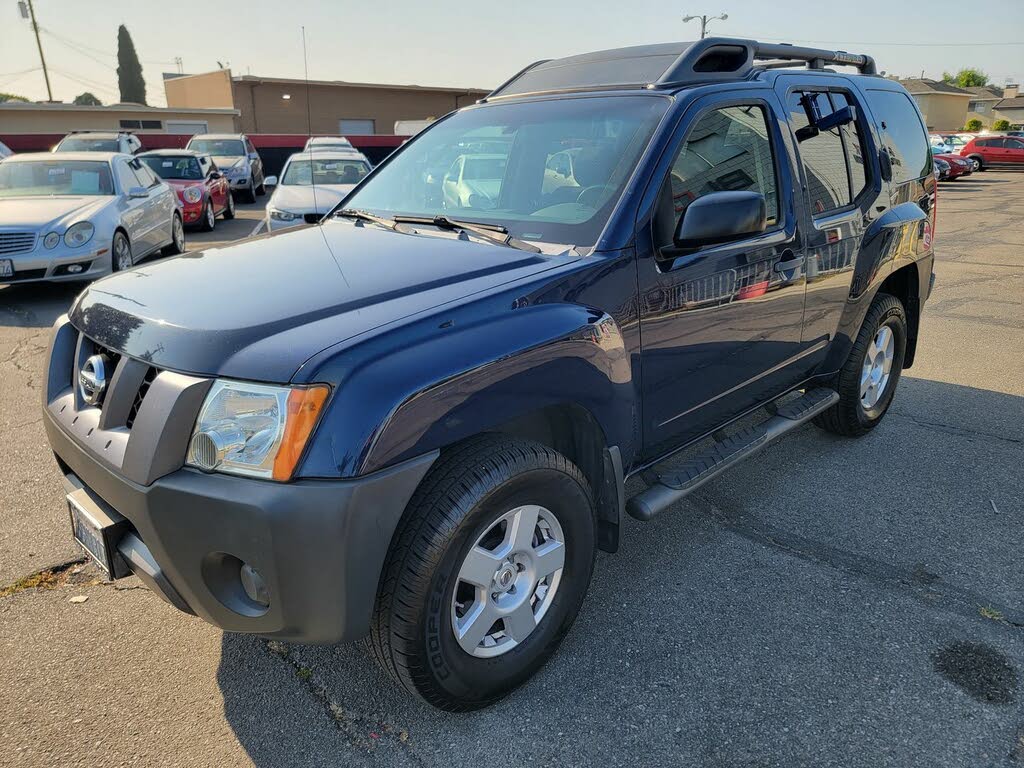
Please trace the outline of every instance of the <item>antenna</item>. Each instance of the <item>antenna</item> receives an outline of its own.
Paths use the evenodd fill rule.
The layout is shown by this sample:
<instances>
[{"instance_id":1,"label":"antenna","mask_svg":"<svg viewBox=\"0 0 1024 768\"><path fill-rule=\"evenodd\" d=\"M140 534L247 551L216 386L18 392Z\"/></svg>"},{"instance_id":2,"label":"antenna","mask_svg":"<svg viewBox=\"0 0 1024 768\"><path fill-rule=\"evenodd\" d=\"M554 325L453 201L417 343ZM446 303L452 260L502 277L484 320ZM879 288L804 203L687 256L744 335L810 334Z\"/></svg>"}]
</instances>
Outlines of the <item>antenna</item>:
<instances>
[{"instance_id":1,"label":"antenna","mask_svg":"<svg viewBox=\"0 0 1024 768\"><path fill-rule=\"evenodd\" d=\"M304 64L304 74L306 94L307 130L307 144L312 137L311 122L310 90L308 74L308 62L306 41L305 26L301 26ZM313 152L311 146L308 155L309 153L310 174L314 208L314 211L318 211L316 195L316 191L315 170L313 162Z\"/></svg>"}]
</instances>

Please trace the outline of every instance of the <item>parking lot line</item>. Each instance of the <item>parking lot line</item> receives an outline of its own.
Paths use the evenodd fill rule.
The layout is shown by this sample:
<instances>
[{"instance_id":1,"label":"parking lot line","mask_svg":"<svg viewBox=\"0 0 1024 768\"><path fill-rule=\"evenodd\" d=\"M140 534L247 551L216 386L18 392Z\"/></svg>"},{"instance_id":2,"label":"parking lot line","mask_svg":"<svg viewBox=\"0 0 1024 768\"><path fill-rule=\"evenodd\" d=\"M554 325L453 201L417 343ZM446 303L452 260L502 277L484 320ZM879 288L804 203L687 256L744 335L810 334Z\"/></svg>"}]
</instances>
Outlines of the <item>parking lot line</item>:
<instances>
[{"instance_id":1,"label":"parking lot line","mask_svg":"<svg viewBox=\"0 0 1024 768\"><path fill-rule=\"evenodd\" d=\"M249 237L252 237L258 234L263 226L264 222L263 220L260 220L249 234Z\"/></svg>"}]
</instances>

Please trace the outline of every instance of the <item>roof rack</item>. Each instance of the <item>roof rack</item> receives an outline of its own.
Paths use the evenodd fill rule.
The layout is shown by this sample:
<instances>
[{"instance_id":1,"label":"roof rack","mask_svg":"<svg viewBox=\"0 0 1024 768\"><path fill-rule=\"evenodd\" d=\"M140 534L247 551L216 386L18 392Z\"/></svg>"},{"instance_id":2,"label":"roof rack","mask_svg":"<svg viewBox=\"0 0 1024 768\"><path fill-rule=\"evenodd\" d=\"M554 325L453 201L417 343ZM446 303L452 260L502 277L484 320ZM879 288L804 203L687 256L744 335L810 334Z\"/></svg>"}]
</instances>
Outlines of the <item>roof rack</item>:
<instances>
[{"instance_id":1,"label":"roof rack","mask_svg":"<svg viewBox=\"0 0 1024 768\"><path fill-rule=\"evenodd\" d=\"M528 94L621 88L669 89L694 84L745 79L757 70L804 65L811 70L824 70L828 64L853 66L866 75L876 75L875 59L868 55L785 44L764 43L748 39L711 37L698 41L639 46L602 51L559 59L538 61L526 67L481 100L485 102L498 97L521 96Z\"/></svg>"}]
</instances>

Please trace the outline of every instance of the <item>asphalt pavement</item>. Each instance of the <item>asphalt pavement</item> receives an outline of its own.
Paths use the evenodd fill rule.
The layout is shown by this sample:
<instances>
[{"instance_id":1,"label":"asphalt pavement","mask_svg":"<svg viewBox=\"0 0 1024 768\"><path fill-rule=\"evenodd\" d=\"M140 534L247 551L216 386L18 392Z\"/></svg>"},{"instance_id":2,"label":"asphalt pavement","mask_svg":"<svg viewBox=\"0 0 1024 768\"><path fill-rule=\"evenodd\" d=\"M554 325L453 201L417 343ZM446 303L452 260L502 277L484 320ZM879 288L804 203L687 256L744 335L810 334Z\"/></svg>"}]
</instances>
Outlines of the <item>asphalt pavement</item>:
<instances>
[{"instance_id":1,"label":"asphalt pavement","mask_svg":"<svg viewBox=\"0 0 1024 768\"><path fill-rule=\"evenodd\" d=\"M360 766L583 765L750 767L780 766L1011 768L1024 765L1024 574L1024 229L1024 172L985 172L940 187L936 290L924 313L917 362L904 375L892 409L881 426L862 440L837 439L808 425L717 480L648 524L626 521L620 553L600 556L582 614L555 658L526 686L487 711L458 715L440 713L407 696L380 672L362 646L302 647L225 634L168 606L132 579L104 585L91 568L58 574L53 589L31 588L0 598L0 765ZM74 296L72 288L0 288L0 436L5 449L0 484L0 588L40 568L74 559L60 484L38 420L39 378L48 326Z\"/></svg>"}]
</instances>

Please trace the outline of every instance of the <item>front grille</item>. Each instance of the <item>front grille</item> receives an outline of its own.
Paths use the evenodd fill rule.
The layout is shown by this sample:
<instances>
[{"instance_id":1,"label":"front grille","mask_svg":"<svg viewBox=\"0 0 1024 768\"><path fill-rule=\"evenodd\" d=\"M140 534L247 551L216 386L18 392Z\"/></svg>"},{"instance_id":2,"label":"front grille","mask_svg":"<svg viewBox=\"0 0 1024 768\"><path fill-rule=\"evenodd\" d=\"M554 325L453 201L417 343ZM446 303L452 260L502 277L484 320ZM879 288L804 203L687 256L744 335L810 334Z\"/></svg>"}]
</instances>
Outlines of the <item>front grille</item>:
<instances>
[{"instance_id":1,"label":"front grille","mask_svg":"<svg viewBox=\"0 0 1024 768\"><path fill-rule=\"evenodd\" d=\"M44 277L46 272L45 268L41 269L23 270L16 271L12 277L0 278L0 282L8 283L36 279L40 279Z\"/></svg>"},{"instance_id":2,"label":"front grille","mask_svg":"<svg viewBox=\"0 0 1024 768\"><path fill-rule=\"evenodd\" d=\"M0 255L6 255L24 253L31 251L35 247L36 233L32 232L0 232Z\"/></svg>"},{"instance_id":3,"label":"front grille","mask_svg":"<svg viewBox=\"0 0 1024 768\"><path fill-rule=\"evenodd\" d=\"M135 396L133 403L126 421L126 426L130 431L142 405L145 397L153 381L156 377L159 370L153 367L149 367L141 385Z\"/></svg>"},{"instance_id":4,"label":"front grille","mask_svg":"<svg viewBox=\"0 0 1024 768\"><path fill-rule=\"evenodd\" d=\"M315 213L305 213L304 216L304 221L307 223L315 224L320 222L323 217L323 214Z\"/></svg>"}]
</instances>

